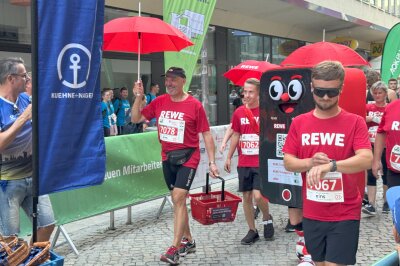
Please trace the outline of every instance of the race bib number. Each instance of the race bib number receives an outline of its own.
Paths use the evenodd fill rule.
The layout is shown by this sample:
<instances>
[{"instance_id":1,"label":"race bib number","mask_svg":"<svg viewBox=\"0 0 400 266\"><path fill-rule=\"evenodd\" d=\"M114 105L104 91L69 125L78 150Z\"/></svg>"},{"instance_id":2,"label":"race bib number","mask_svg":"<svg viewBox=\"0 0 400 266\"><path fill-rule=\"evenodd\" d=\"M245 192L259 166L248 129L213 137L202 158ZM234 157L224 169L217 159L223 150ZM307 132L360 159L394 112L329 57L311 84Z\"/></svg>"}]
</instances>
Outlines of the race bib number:
<instances>
[{"instance_id":1,"label":"race bib number","mask_svg":"<svg viewBox=\"0 0 400 266\"><path fill-rule=\"evenodd\" d=\"M176 120L164 118L160 118L158 122L158 128L160 140L173 143L178 143L182 144L184 140L185 122L186 121L180 120Z\"/></svg>"},{"instance_id":2,"label":"race bib number","mask_svg":"<svg viewBox=\"0 0 400 266\"><path fill-rule=\"evenodd\" d=\"M378 126L373 126L369 128L368 131L369 139L371 143L375 143L375 140L377 132Z\"/></svg>"},{"instance_id":3,"label":"race bib number","mask_svg":"<svg viewBox=\"0 0 400 266\"><path fill-rule=\"evenodd\" d=\"M243 155L258 155L259 153L259 136L256 134L242 134L240 140L240 144L241 150Z\"/></svg>"},{"instance_id":4,"label":"race bib number","mask_svg":"<svg viewBox=\"0 0 400 266\"><path fill-rule=\"evenodd\" d=\"M395 145L392 149L390 155L390 163L391 167L395 170L400 171L400 147L399 145Z\"/></svg>"},{"instance_id":5,"label":"race bib number","mask_svg":"<svg viewBox=\"0 0 400 266\"><path fill-rule=\"evenodd\" d=\"M333 203L340 202L344 202L344 198L342 177L342 173L338 172L328 172L325 176L318 184L311 187L307 187L307 199L312 201L321 202Z\"/></svg>"}]
</instances>

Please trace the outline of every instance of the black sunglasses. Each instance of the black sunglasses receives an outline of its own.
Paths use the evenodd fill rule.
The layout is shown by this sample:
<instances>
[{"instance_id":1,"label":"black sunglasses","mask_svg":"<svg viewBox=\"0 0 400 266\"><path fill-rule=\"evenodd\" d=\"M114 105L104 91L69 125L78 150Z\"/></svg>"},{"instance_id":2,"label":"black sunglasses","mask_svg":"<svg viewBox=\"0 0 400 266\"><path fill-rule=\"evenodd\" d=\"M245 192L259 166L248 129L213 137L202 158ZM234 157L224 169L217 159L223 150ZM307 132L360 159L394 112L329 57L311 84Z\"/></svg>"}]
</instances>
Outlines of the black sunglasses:
<instances>
[{"instance_id":1,"label":"black sunglasses","mask_svg":"<svg viewBox=\"0 0 400 266\"><path fill-rule=\"evenodd\" d=\"M313 93L317 96L321 98L325 96L326 95L330 98L332 98L338 96L340 93L341 88L324 88L314 87L313 89Z\"/></svg>"}]
</instances>

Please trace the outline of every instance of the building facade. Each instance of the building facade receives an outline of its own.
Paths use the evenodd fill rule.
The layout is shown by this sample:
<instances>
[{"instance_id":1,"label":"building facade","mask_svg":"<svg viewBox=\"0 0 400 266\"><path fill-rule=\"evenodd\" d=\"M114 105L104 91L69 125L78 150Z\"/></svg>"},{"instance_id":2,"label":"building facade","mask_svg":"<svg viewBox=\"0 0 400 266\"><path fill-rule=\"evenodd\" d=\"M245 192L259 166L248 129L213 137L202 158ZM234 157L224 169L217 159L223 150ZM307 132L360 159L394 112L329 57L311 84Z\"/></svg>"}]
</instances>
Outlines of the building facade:
<instances>
[{"instance_id":1,"label":"building facade","mask_svg":"<svg viewBox=\"0 0 400 266\"><path fill-rule=\"evenodd\" d=\"M228 96L233 86L222 76L227 70L245 60L266 60L277 65L293 50L306 44L321 41L335 41L350 45L367 60L379 55L387 33L393 25L400 22L400 0L341 0L335 1L313 0L217 0L206 39L207 43L209 92L208 107L210 113L209 118L212 125L228 124L233 109ZM30 1L0 0L0 57L13 56L20 56L25 60L29 71L31 64L30 54L31 44L31 28L30 7L19 4ZM137 54L105 52L103 56L101 80L101 87L117 88L126 87L130 89L137 76ZM151 82L160 83L161 92L165 92L161 76L164 72L164 60L163 53L141 55L141 70L143 82L148 89ZM118 17L138 16L139 0L106 0L105 22ZM154 16L162 19L163 0L141 0L142 16ZM198 97L201 92L201 64L199 59L190 87L191 94Z\"/></svg>"}]
</instances>

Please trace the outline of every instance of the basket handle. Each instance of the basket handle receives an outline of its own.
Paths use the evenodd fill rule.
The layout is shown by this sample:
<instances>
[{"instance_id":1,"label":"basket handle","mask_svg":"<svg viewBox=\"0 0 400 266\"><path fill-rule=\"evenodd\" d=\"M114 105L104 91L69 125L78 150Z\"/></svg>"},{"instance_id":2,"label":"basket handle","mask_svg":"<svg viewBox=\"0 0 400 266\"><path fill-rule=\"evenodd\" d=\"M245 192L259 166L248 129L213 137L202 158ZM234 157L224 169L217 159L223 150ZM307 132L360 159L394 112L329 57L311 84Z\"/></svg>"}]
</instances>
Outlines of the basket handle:
<instances>
[{"instance_id":1,"label":"basket handle","mask_svg":"<svg viewBox=\"0 0 400 266\"><path fill-rule=\"evenodd\" d=\"M225 181L222 177L218 176L216 176L216 178L220 179L222 183L221 200L222 201L226 200L225 199ZM210 193L209 192L209 174L207 171L206 176L206 194Z\"/></svg>"}]
</instances>

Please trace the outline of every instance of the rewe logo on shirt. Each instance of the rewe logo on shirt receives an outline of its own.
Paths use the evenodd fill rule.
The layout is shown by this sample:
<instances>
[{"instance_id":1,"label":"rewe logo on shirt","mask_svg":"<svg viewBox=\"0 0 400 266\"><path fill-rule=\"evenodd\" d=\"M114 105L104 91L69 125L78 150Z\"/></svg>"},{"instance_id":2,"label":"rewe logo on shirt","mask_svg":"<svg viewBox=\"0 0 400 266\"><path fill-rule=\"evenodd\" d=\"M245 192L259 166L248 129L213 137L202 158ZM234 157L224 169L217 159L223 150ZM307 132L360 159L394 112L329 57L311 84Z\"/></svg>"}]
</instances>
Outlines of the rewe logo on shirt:
<instances>
[{"instance_id":1,"label":"rewe logo on shirt","mask_svg":"<svg viewBox=\"0 0 400 266\"><path fill-rule=\"evenodd\" d=\"M342 147L344 146L344 139L345 135L344 134L332 133L313 133L309 134L307 133L303 133L301 138L302 142L302 146L323 145L332 145Z\"/></svg>"},{"instance_id":2,"label":"rewe logo on shirt","mask_svg":"<svg viewBox=\"0 0 400 266\"><path fill-rule=\"evenodd\" d=\"M399 131L400 129L399 130L400 122L398 121L393 121L392 123L391 130Z\"/></svg>"},{"instance_id":3,"label":"rewe logo on shirt","mask_svg":"<svg viewBox=\"0 0 400 266\"><path fill-rule=\"evenodd\" d=\"M170 111L161 111L160 118L164 118L178 120L183 120L184 113L180 112Z\"/></svg>"},{"instance_id":4,"label":"rewe logo on shirt","mask_svg":"<svg viewBox=\"0 0 400 266\"><path fill-rule=\"evenodd\" d=\"M241 118L240 121L241 125L245 125L250 124L249 120L246 118ZM254 116L255 119L258 124L259 122L259 117Z\"/></svg>"}]
</instances>

